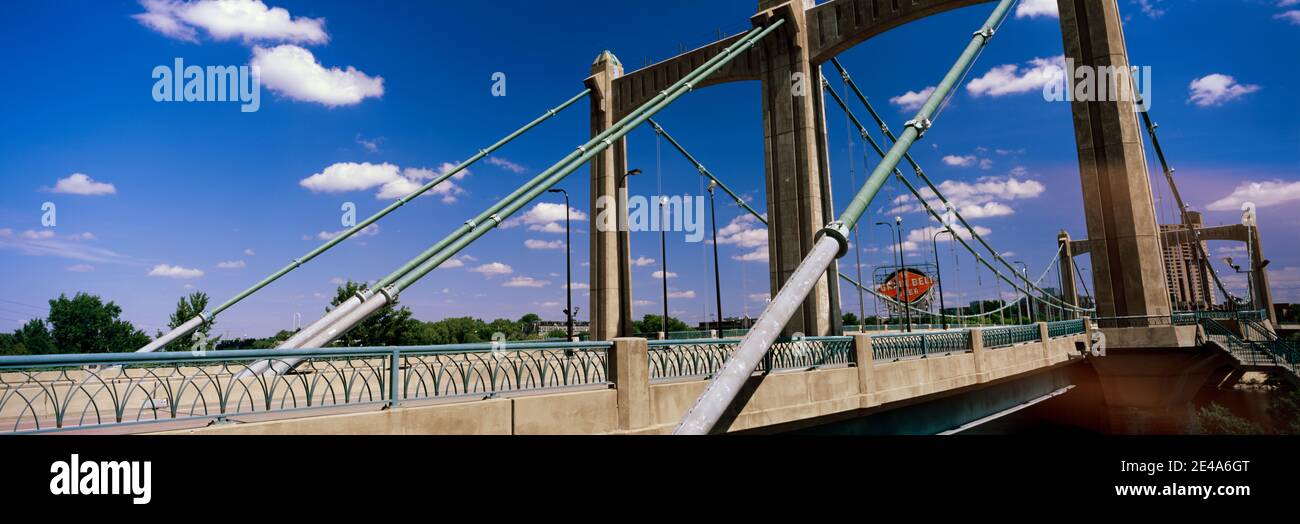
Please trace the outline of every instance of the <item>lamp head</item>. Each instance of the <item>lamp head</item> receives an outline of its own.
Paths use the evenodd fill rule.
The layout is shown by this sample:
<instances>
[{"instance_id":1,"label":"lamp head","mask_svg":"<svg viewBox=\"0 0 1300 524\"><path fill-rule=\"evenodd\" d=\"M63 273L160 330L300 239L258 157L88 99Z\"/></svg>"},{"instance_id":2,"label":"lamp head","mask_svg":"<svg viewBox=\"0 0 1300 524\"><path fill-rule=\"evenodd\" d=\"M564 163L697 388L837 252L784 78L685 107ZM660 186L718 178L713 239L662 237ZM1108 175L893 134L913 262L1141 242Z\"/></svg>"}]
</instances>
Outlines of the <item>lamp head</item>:
<instances>
[{"instance_id":1,"label":"lamp head","mask_svg":"<svg viewBox=\"0 0 1300 524\"><path fill-rule=\"evenodd\" d=\"M637 169L632 169L625 173L625 176L629 176L641 174L643 170Z\"/></svg>"}]
</instances>

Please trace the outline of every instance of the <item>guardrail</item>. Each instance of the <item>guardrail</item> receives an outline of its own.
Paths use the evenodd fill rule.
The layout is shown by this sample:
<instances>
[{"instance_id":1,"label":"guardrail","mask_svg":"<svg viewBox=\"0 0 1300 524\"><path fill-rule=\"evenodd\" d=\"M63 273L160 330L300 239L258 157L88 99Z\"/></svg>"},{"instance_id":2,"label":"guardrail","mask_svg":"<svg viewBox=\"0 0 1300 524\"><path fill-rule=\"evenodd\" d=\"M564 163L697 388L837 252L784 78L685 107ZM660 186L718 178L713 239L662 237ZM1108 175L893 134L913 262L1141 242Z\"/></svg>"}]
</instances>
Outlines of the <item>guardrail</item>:
<instances>
[{"instance_id":1,"label":"guardrail","mask_svg":"<svg viewBox=\"0 0 1300 524\"><path fill-rule=\"evenodd\" d=\"M705 330L689 330L685 331L674 331L665 333L665 338L669 340L690 340L707 338L710 334L710 332Z\"/></svg>"},{"instance_id":2,"label":"guardrail","mask_svg":"<svg viewBox=\"0 0 1300 524\"><path fill-rule=\"evenodd\" d=\"M648 354L651 381L711 376L720 370L739 344L740 339L705 339L648 341ZM833 366L848 365L854 362L853 338L845 336L827 336L777 340L767 352L758 370L766 373L785 370L808 370Z\"/></svg>"},{"instance_id":3,"label":"guardrail","mask_svg":"<svg viewBox=\"0 0 1300 524\"><path fill-rule=\"evenodd\" d=\"M1208 339L1218 343L1243 364L1260 366L1277 364L1274 359L1265 348L1257 344L1242 339L1212 318L1203 318L1199 320Z\"/></svg>"},{"instance_id":4,"label":"guardrail","mask_svg":"<svg viewBox=\"0 0 1300 524\"><path fill-rule=\"evenodd\" d=\"M1037 324L1030 325L998 327L985 329L982 332L984 347L988 349L994 349L1012 346L1018 344L1041 341L1041 333Z\"/></svg>"},{"instance_id":5,"label":"guardrail","mask_svg":"<svg viewBox=\"0 0 1300 524\"><path fill-rule=\"evenodd\" d=\"M524 342L381 348L341 348L104 354L79 354L0 357L0 432L27 432L186 419L218 419L239 415L352 405L383 404L395 405L403 401L609 383L607 352L612 342ZM280 375L248 373L251 365L262 360L284 361L301 360L292 371Z\"/></svg>"},{"instance_id":6,"label":"guardrail","mask_svg":"<svg viewBox=\"0 0 1300 524\"><path fill-rule=\"evenodd\" d=\"M873 336L870 341L874 360L883 360L894 361L906 358L959 353L972 350L970 330L924 333L896 334Z\"/></svg>"},{"instance_id":7,"label":"guardrail","mask_svg":"<svg viewBox=\"0 0 1300 524\"><path fill-rule=\"evenodd\" d=\"M1070 320L1050 322L1047 323L1048 326L1049 338L1059 338L1081 333L1085 331L1084 321L1081 318L1076 320Z\"/></svg>"}]
</instances>

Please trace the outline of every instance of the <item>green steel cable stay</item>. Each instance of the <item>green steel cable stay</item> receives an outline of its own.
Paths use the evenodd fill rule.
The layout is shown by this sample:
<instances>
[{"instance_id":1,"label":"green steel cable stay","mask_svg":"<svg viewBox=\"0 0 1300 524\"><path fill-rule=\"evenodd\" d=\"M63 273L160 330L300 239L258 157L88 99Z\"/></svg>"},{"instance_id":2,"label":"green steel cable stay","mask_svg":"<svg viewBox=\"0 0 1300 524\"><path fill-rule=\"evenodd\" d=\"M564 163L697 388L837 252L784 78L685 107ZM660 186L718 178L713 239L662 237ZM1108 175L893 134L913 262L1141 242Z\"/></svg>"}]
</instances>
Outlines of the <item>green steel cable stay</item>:
<instances>
[{"instance_id":1,"label":"green steel cable stay","mask_svg":"<svg viewBox=\"0 0 1300 524\"><path fill-rule=\"evenodd\" d=\"M520 128L500 139L450 170L438 176L374 214L349 228L306 254L295 259L279 270L208 312L204 312L140 349L139 352L155 351L178 338L192 332L201 325L212 321L220 313L352 236L448 179L559 113L590 93L590 89L586 89Z\"/></svg>"},{"instance_id":2,"label":"green steel cable stay","mask_svg":"<svg viewBox=\"0 0 1300 524\"><path fill-rule=\"evenodd\" d=\"M669 134L653 119L648 119L648 122L652 127L656 133L664 138L690 162L692 163L699 173L714 182L730 196L735 200L736 204L749 212L764 224L768 224L767 219L760 214L750 206L744 200L713 174L700 162Z\"/></svg>"},{"instance_id":3,"label":"green steel cable stay","mask_svg":"<svg viewBox=\"0 0 1300 524\"><path fill-rule=\"evenodd\" d=\"M468 221L436 244L378 282L363 293L353 297L282 344L282 348L305 347L321 347L331 342L386 304L391 302L404 290L464 248L494 228L537 196L589 161L659 111L693 89L695 83L711 75L783 24L785 20L777 20L766 27L756 27L739 40L602 132L473 219ZM290 367L294 363L286 361L275 365L277 372Z\"/></svg>"},{"instance_id":4,"label":"green steel cable stay","mask_svg":"<svg viewBox=\"0 0 1300 524\"><path fill-rule=\"evenodd\" d=\"M905 152L904 157L917 175L952 213L979 243L991 253L993 257L1015 274L1017 269L1003 258L969 223L938 189L911 155ZM840 73L842 78L866 108L879 126L884 136L896 143L898 139L836 58L832 58L831 62ZM1058 309L1063 308L1085 311L1057 299L1036 286L1026 282L1033 289L1043 295L1052 298L1047 302L1056 302ZM850 112L846 103L833 91L823 77L825 87L846 112ZM882 149L874 143L856 118L851 119L858 124L861 133L873 146L880 153ZM909 182L909 188L920 202L926 202ZM941 218L927 205L926 209L947 227L946 222ZM896 169L896 175L907 184L906 180Z\"/></svg>"},{"instance_id":5,"label":"green steel cable stay","mask_svg":"<svg viewBox=\"0 0 1300 524\"><path fill-rule=\"evenodd\" d=\"M1181 218L1185 229L1193 235L1196 255L1200 264L1209 269L1215 283L1228 302L1234 302L1234 297L1227 289L1209 261L1209 256L1205 251L1200 239L1200 232L1194 227L1190 218L1188 207L1184 203L1173 177L1174 171L1169 164L1159 141L1156 131L1158 125L1153 123L1148 110L1140 112L1147 131L1162 168L1166 180L1180 212ZM1134 95L1138 106L1145 106L1145 100L1135 91Z\"/></svg>"},{"instance_id":6,"label":"green steel cable stay","mask_svg":"<svg viewBox=\"0 0 1300 524\"><path fill-rule=\"evenodd\" d=\"M1050 296L1035 285L1029 283L1023 278L1009 278L986 260L946 221L941 218L921 195L915 186L902 175L897 168L893 170L895 177L904 185L932 216L938 220L966 250L1000 279L1012 286L1015 290L1032 297L1029 289L1020 287L1019 282L1024 281L1031 287L1046 296ZM861 122L838 94L830 88L829 83L823 78L823 89L829 93L849 118L857 127L862 138L882 157L886 154L879 144L870 136ZM1071 309L1076 312L1085 312L1089 310L1069 305L1059 300L1061 306L1040 298L1033 298L1057 310ZM920 173L920 167L909 155L904 156L912 165L914 170ZM973 236L978 235L970 225L966 224L966 230ZM890 136L887 127L882 123L882 129ZM995 253L997 252L986 244L986 248ZM1056 256L1060 256L1059 248ZM874 108L870 111L875 114ZM949 210L953 207L949 204Z\"/></svg>"},{"instance_id":7,"label":"green steel cable stay","mask_svg":"<svg viewBox=\"0 0 1300 524\"><path fill-rule=\"evenodd\" d=\"M995 32L995 28L1005 19L1016 0L1001 0L979 31L975 32L966 47L913 119L907 122L906 128L852 199L843 214L821 230L814 244L765 308L763 312L697 400L684 416L673 434L708 434L729 408L769 349L815 285L830 268L835 259L847 254L850 232L865 213L890 174L902 160L907 151L932 124L932 118L945 98L956 86Z\"/></svg>"}]
</instances>

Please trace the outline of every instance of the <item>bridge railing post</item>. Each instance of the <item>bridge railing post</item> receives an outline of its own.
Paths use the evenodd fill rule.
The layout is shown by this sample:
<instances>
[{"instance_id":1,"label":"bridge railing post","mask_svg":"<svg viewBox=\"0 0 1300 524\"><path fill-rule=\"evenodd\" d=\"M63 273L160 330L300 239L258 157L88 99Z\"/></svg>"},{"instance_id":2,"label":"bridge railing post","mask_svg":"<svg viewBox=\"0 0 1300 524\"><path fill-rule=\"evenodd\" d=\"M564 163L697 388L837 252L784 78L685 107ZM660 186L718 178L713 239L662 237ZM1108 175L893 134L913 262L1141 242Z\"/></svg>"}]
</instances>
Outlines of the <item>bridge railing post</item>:
<instances>
[{"instance_id":1,"label":"bridge railing post","mask_svg":"<svg viewBox=\"0 0 1300 524\"><path fill-rule=\"evenodd\" d=\"M650 380L648 344L646 339L628 337L614 339L608 355L609 377L615 388L619 429L635 429L647 426L651 423L649 386Z\"/></svg>"},{"instance_id":2,"label":"bridge railing post","mask_svg":"<svg viewBox=\"0 0 1300 524\"><path fill-rule=\"evenodd\" d=\"M388 394L389 398L388 404L390 408L398 407L399 401L399 374L401 358L399 348L393 348L389 360L389 383Z\"/></svg>"},{"instance_id":3,"label":"bridge railing post","mask_svg":"<svg viewBox=\"0 0 1300 524\"><path fill-rule=\"evenodd\" d=\"M874 354L871 343L871 335L863 332L852 333L854 352L854 361L857 371L859 386L859 391L863 398L862 407L868 407L876 405L875 395L874 366Z\"/></svg>"},{"instance_id":4,"label":"bridge railing post","mask_svg":"<svg viewBox=\"0 0 1300 524\"><path fill-rule=\"evenodd\" d=\"M1043 350L1044 364L1049 366L1051 362L1050 343L1050 330L1047 322L1036 322L1039 332L1039 339Z\"/></svg>"},{"instance_id":5,"label":"bridge railing post","mask_svg":"<svg viewBox=\"0 0 1300 524\"><path fill-rule=\"evenodd\" d=\"M986 357L986 352L984 346L983 328L970 328L970 344L974 361L974 364L977 383L987 382L988 376Z\"/></svg>"}]
</instances>

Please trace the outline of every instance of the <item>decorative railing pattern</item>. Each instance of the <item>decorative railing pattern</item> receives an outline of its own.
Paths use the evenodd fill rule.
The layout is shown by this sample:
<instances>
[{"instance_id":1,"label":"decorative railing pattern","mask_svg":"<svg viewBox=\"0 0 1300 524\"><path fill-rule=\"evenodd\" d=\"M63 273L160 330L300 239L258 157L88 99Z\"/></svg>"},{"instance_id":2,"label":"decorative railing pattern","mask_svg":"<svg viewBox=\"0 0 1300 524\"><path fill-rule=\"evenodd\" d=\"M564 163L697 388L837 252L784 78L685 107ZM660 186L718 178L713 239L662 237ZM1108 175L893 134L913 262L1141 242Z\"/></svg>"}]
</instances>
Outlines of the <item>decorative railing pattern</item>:
<instances>
[{"instance_id":1,"label":"decorative railing pattern","mask_svg":"<svg viewBox=\"0 0 1300 524\"><path fill-rule=\"evenodd\" d=\"M711 376L719 371L739 344L739 339L697 339L695 340L650 341L648 351L650 378L656 380ZM767 372L801 369L805 370L852 364L854 359L852 337L805 337L797 339L780 339L768 350L758 371Z\"/></svg>"},{"instance_id":2,"label":"decorative railing pattern","mask_svg":"<svg viewBox=\"0 0 1300 524\"><path fill-rule=\"evenodd\" d=\"M1049 338L1059 338L1085 332L1084 320L1080 319L1075 320L1070 320L1051 322L1048 323Z\"/></svg>"},{"instance_id":3,"label":"decorative railing pattern","mask_svg":"<svg viewBox=\"0 0 1300 524\"><path fill-rule=\"evenodd\" d=\"M959 353L971 350L971 336L968 330L922 333L896 334L873 336L870 341L874 360L894 361L908 358Z\"/></svg>"},{"instance_id":4,"label":"decorative railing pattern","mask_svg":"<svg viewBox=\"0 0 1300 524\"><path fill-rule=\"evenodd\" d=\"M1218 343L1243 364L1257 366L1269 366L1277 364L1274 359L1265 348L1260 345L1250 341L1243 340L1230 330L1211 318L1203 318L1199 321L1208 339Z\"/></svg>"},{"instance_id":5,"label":"decorative railing pattern","mask_svg":"<svg viewBox=\"0 0 1300 524\"><path fill-rule=\"evenodd\" d=\"M665 338L669 340L690 340L708 338L711 332L703 330L691 330L689 331L674 331L665 333Z\"/></svg>"},{"instance_id":6,"label":"decorative railing pattern","mask_svg":"<svg viewBox=\"0 0 1300 524\"><path fill-rule=\"evenodd\" d=\"M1260 324L1260 321L1250 320L1239 322L1246 339L1264 347L1276 359L1278 364L1286 367L1295 372L1300 364L1300 348L1295 344L1280 337L1273 331Z\"/></svg>"},{"instance_id":7,"label":"decorative railing pattern","mask_svg":"<svg viewBox=\"0 0 1300 524\"><path fill-rule=\"evenodd\" d=\"M1031 325L998 327L985 329L982 331L984 348L993 349L1007 347L1018 344L1040 341L1042 335L1037 324L1029 324Z\"/></svg>"},{"instance_id":8,"label":"decorative railing pattern","mask_svg":"<svg viewBox=\"0 0 1300 524\"><path fill-rule=\"evenodd\" d=\"M471 344L394 348L364 348L210 351L200 354L184 352L75 355L44 355L0 358L0 431L25 432L180 419L219 418L257 413L349 405L396 403L400 401L607 383L607 342L573 343L541 343ZM281 374L252 372L256 363L283 363L291 359L299 361L291 371Z\"/></svg>"}]
</instances>

